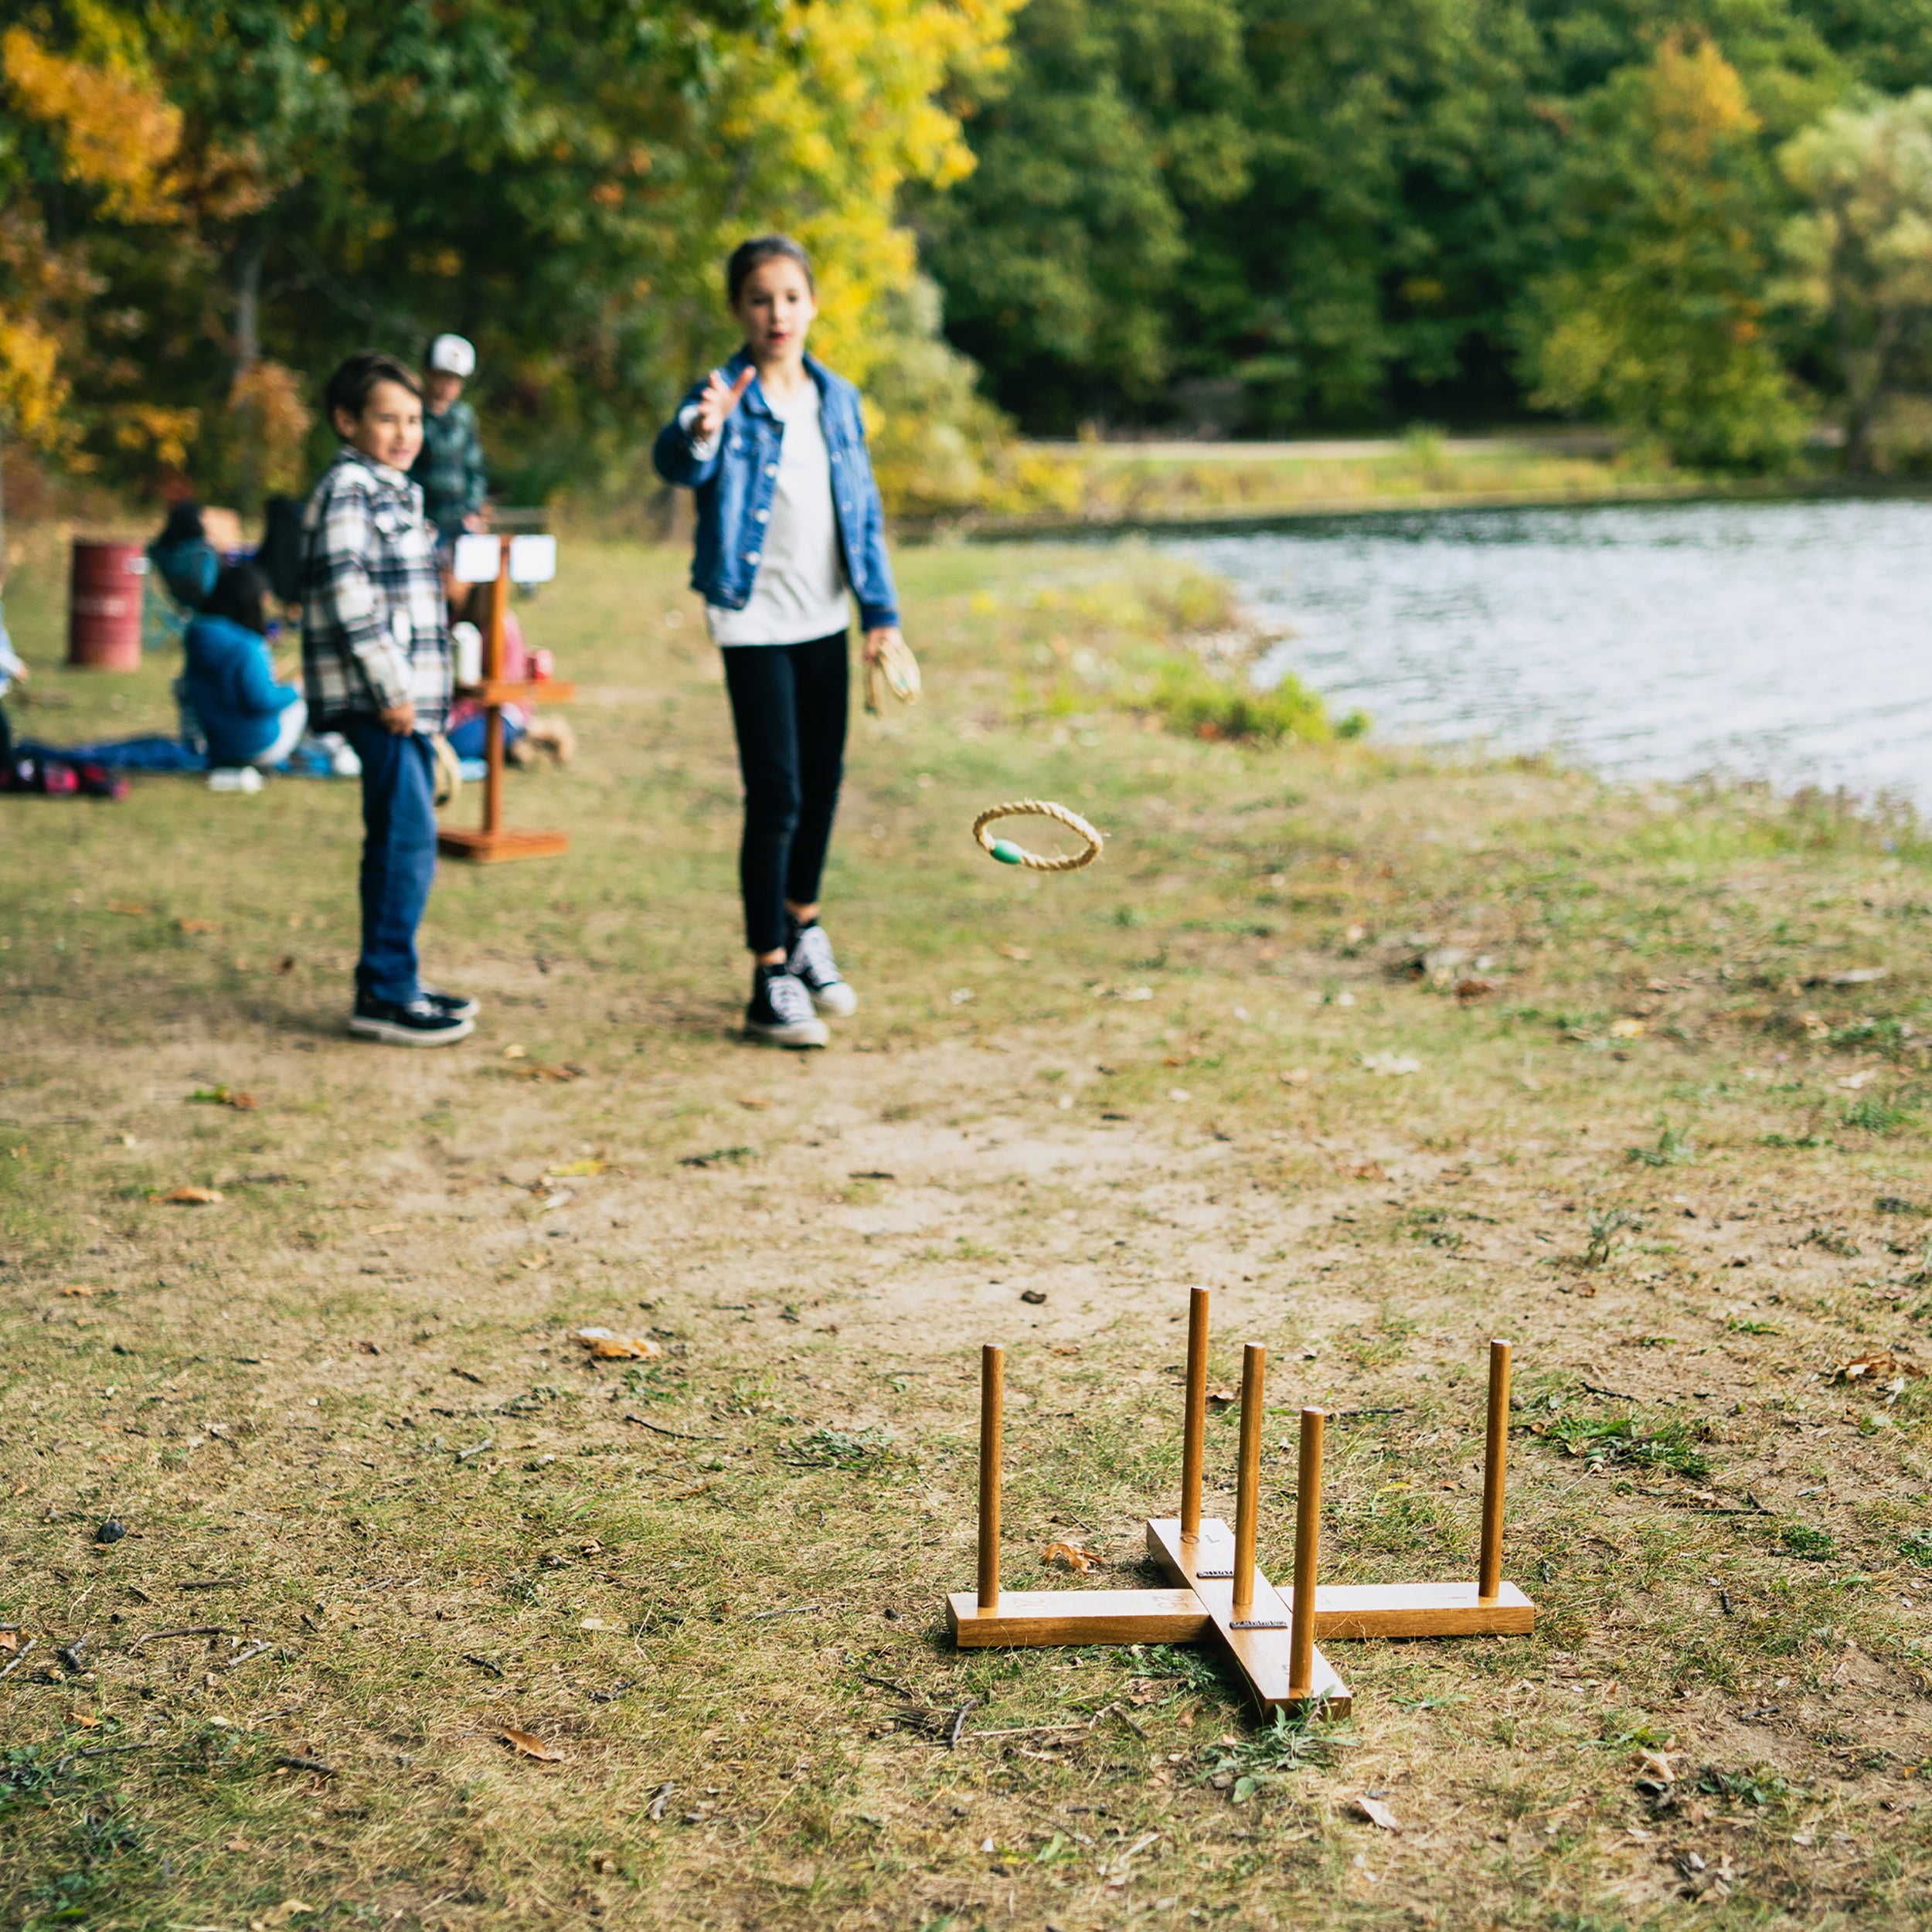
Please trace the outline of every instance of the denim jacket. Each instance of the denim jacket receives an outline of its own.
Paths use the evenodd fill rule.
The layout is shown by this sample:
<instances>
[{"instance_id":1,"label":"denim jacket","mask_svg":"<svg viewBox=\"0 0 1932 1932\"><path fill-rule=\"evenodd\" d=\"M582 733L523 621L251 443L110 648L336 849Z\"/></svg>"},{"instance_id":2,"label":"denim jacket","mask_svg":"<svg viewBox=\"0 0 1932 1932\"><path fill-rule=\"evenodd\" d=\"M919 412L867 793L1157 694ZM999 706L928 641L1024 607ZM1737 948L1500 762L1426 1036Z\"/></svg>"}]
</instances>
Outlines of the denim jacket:
<instances>
[{"instance_id":1,"label":"denim jacket","mask_svg":"<svg viewBox=\"0 0 1932 1932\"><path fill-rule=\"evenodd\" d=\"M722 431L717 450L700 461L681 418L703 396L704 383L695 383L654 444L654 466L666 482L695 489L698 518L691 585L711 605L740 610L749 602L761 556L760 535L774 497L784 426L772 413L755 376ZM884 540L881 501L872 471L856 388L808 355L804 366L820 392L821 425L830 458L835 505L847 575L866 630L898 624L896 593ZM723 366L726 382L734 382L750 359L741 350Z\"/></svg>"}]
</instances>

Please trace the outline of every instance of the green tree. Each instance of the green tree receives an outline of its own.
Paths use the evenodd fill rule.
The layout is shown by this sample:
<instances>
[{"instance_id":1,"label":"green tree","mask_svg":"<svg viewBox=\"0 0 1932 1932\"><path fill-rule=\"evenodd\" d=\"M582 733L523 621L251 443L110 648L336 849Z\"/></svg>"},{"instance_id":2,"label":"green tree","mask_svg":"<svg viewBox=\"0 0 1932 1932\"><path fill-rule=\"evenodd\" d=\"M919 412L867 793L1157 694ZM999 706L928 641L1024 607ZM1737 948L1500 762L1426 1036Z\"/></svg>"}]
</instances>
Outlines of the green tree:
<instances>
[{"instance_id":1,"label":"green tree","mask_svg":"<svg viewBox=\"0 0 1932 1932\"><path fill-rule=\"evenodd\" d=\"M1742 79L1710 41L1669 36L1645 66L1621 70L1587 102L1566 160L1559 201L1572 260L1532 289L1524 324L1534 401L1572 413L1592 412L1662 443L1679 460L1711 465L1770 466L1789 460L1804 428L1791 381L1765 328L1774 187Z\"/></svg>"},{"instance_id":2,"label":"green tree","mask_svg":"<svg viewBox=\"0 0 1932 1932\"><path fill-rule=\"evenodd\" d=\"M1237 114L1243 87L1240 18L1235 0L1032 0L1016 22L1015 83L985 104L968 124L978 166L953 192L926 210L929 261L945 287L951 337L988 371L995 393L1037 428L1064 432L1083 417L1145 405L1172 373L1170 318L1175 278L1187 257L1185 209L1239 196L1247 185L1247 138Z\"/></svg>"},{"instance_id":3,"label":"green tree","mask_svg":"<svg viewBox=\"0 0 1932 1932\"><path fill-rule=\"evenodd\" d=\"M787 226L812 247L822 267L824 349L862 379L874 350L873 308L915 274L914 244L896 217L900 189L910 179L947 183L971 167L949 94L999 56L1009 0L391 0L311 8L287 0L175 0L154 11L153 64L182 127L176 172L185 218L174 230L104 236L97 256L125 342L118 365L90 379L104 399L119 385L206 413L189 457L199 481L247 492L308 471L328 447L323 425L304 434L304 399L345 350L370 340L412 357L440 328L471 335L482 355L478 387L495 461L519 494L607 473L649 437L668 400L730 338L719 284L723 253L747 231Z\"/></svg>"},{"instance_id":4,"label":"green tree","mask_svg":"<svg viewBox=\"0 0 1932 1932\"><path fill-rule=\"evenodd\" d=\"M992 392L1032 427L1064 429L1083 414L1151 420L1178 408L1258 431L1336 419L1503 413L1522 404L1514 323L1529 284L1577 252L1556 189L1573 134L1590 130L1595 97L1619 73L1644 68L1671 30L1713 39L1743 78L1765 151L1832 106L1855 79L1919 70L1932 80L1932 0L1032 0L1015 21L1012 65L966 127L980 167L920 216L954 341L984 364Z\"/></svg>"},{"instance_id":5,"label":"green tree","mask_svg":"<svg viewBox=\"0 0 1932 1932\"><path fill-rule=\"evenodd\" d=\"M1787 225L1781 239L1789 272L1784 287L1795 306L1827 325L1844 394L1846 466L1855 473L1888 465L1900 442L1926 444L1927 360L1932 318L1932 88L1920 88L1903 98L1863 108L1840 108L1784 145L1778 156L1786 178L1807 206Z\"/></svg>"}]
</instances>

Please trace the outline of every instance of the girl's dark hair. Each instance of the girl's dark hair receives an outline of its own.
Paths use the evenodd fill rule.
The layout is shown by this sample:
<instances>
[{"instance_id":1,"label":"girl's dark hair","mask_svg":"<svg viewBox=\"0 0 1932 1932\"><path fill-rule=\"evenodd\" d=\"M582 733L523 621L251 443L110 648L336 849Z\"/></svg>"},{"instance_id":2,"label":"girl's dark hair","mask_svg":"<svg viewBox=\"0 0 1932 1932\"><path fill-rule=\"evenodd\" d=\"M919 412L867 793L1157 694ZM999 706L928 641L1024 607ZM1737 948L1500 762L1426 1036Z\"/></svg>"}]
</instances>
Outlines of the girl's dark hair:
<instances>
[{"instance_id":1,"label":"girl's dark hair","mask_svg":"<svg viewBox=\"0 0 1932 1932\"><path fill-rule=\"evenodd\" d=\"M201 607L200 615L226 618L257 633L264 633L267 624L264 607L273 589L265 573L254 563L244 562L228 566L221 572Z\"/></svg>"},{"instance_id":2,"label":"girl's dark hair","mask_svg":"<svg viewBox=\"0 0 1932 1932\"><path fill-rule=\"evenodd\" d=\"M791 260L801 269L814 296L816 292L815 279L808 254L800 243L783 234L767 234L747 240L733 250L726 264L726 277L730 304L735 310L745 284L752 272L767 261L777 258Z\"/></svg>"},{"instance_id":3,"label":"girl's dark hair","mask_svg":"<svg viewBox=\"0 0 1932 1932\"><path fill-rule=\"evenodd\" d=\"M335 413L341 410L359 419L362 416L373 388L379 382L396 383L420 401L424 393L419 376L401 360L384 352L366 349L353 352L332 375L325 389L325 406L332 424Z\"/></svg>"},{"instance_id":4,"label":"girl's dark hair","mask_svg":"<svg viewBox=\"0 0 1932 1932\"><path fill-rule=\"evenodd\" d=\"M163 527L155 542L170 545L201 540L206 538L200 505L191 500L175 503L168 510Z\"/></svg>"}]
</instances>

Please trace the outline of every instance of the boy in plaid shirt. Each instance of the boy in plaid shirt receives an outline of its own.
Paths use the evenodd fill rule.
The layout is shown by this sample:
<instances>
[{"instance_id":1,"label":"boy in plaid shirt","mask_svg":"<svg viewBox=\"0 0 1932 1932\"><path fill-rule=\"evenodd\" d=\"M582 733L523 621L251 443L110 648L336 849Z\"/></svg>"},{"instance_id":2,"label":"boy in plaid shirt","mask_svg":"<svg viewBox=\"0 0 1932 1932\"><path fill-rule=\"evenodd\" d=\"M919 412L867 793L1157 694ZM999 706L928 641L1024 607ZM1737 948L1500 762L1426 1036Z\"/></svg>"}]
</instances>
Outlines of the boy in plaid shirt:
<instances>
[{"instance_id":1,"label":"boy in plaid shirt","mask_svg":"<svg viewBox=\"0 0 1932 1932\"><path fill-rule=\"evenodd\" d=\"M433 526L424 520L420 491L406 474L422 444L422 395L415 373L394 357L366 349L353 355L332 376L325 393L326 411L343 444L304 509L302 576L304 675L312 728L342 732L361 760L365 836L361 866L362 939L351 1032L389 1043L419 1046L451 1044L473 1030L476 1002L424 986L419 979L416 937L434 874L436 851L432 737L444 725L452 689L450 644Z\"/></svg>"}]
</instances>

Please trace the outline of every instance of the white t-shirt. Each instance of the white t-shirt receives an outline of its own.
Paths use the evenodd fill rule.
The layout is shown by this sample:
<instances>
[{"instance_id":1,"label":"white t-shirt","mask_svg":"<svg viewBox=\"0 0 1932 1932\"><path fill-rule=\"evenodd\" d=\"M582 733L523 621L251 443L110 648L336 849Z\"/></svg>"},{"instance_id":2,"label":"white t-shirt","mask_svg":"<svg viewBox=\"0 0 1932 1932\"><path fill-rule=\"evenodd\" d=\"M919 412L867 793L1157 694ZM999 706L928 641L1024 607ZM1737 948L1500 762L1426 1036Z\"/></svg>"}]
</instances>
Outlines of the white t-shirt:
<instances>
[{"instance_id":1,"label":"white t-shirt","mask_svg":"<svg viewBox=\"0 0 1932 1932\"><path fill-rule=\"evenodd\" d=\"M742 611L707 606L709 632L719 646L791 645L845 631L851 616L847 578L834 509L829 455L821 422L821 399L816 384L808 379L797 395L783 403L766 393L767 406L784 427L774 492L763 531L752 595Z\"/></svg>"}]
</instances>

